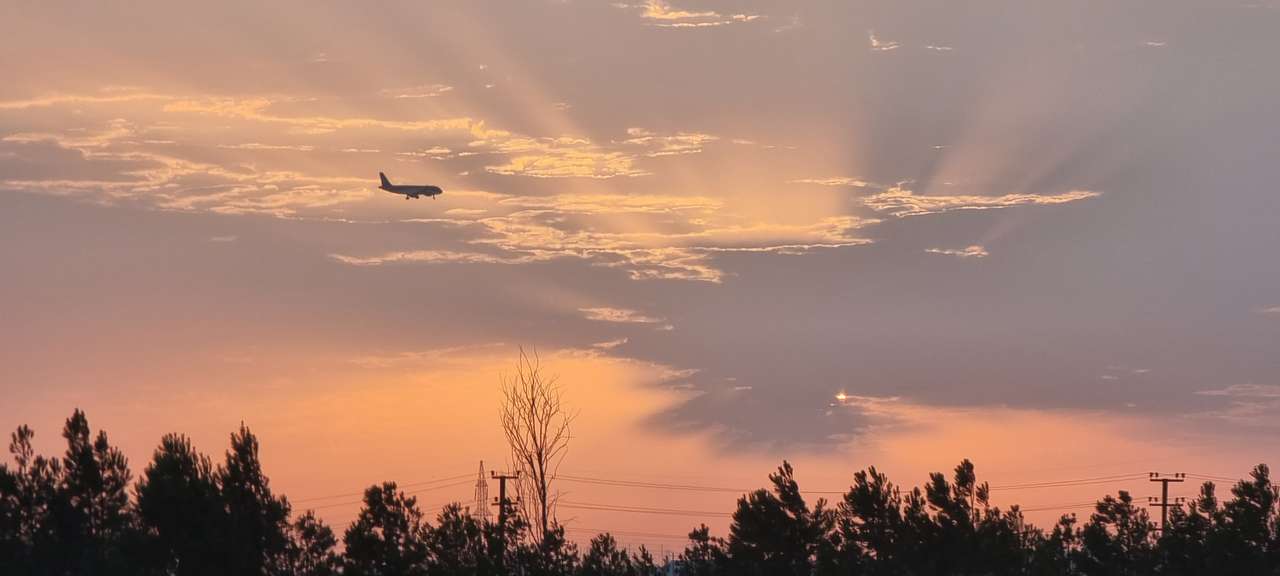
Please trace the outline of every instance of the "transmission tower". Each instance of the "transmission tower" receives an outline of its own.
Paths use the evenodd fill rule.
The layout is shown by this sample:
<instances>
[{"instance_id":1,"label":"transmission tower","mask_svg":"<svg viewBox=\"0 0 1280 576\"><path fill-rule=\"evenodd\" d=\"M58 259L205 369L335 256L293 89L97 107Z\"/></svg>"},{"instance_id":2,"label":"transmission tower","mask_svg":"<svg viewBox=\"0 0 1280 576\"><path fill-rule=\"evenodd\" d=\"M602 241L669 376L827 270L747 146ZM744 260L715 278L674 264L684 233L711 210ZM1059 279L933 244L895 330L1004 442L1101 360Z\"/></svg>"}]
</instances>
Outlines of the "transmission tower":
<instances>
[{"instance_id":1,"label":"transmission tower","mask_svg":"<svg viewBox=\"0 0 1280 576\"><path fill-rule=\"evenodd\" d=\"M482 523L487 522L490 518L490 506L488 492L488 486L483 461L482 459L479 466L479 471L475 487L475 502L473 510L473 516L477 521Z\"/></svg>"}]
</instances>

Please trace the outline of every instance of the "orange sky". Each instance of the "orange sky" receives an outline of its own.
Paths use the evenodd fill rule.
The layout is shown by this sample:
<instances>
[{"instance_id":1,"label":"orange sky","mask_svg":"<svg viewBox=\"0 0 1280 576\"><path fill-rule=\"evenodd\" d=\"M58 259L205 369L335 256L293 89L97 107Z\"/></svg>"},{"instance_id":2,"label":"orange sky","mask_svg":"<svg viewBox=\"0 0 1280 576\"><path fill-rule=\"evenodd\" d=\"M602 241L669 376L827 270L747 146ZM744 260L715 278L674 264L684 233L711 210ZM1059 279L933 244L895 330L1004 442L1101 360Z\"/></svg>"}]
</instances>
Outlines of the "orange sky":
<instances>
[{"instance_id":1,"label":"orange sky","mask_svg":"<svg viewBox=\"0 0 1280 576\"><path fill-rule=\"evenodd\" d=\"M1277 8L1265 2L994 3L976 7L925 2L701 0L617 3L554 0L366 3L238 0L198 6L172 3L0 5L1 85L0 94L0 428L31 424L45 453L57 451L60 422L78 406L142 467L163 433L181 431L215 457L241 421L258 433L274 487L340 526L356 513L348 495L383 479L415 484L505 463L497 419L498 375L514 366L518 346L536 347L580 413L564 472L582 477L738 488L756 487L786 457L810 490L842 491L856 470L874 464L908 488L968 457L992 486L1125 475L1123 482L995 491L997 504L1022 503L1036 523L1122 487L1148 496L1147 471L1239 476L1280 448L1280 277L1274 159L1280 81L1272 74ZM623 542L669 543L703 520L722 535L736 494L562 483L568 502L719 512L707 518L566 508L560 516L576 530L617 529ZM441 185L442 197L412 201L376 189L378 171L400 183ZM420 492L424 508L472 496L467 483Z\"/></svg>"}]
</instances>

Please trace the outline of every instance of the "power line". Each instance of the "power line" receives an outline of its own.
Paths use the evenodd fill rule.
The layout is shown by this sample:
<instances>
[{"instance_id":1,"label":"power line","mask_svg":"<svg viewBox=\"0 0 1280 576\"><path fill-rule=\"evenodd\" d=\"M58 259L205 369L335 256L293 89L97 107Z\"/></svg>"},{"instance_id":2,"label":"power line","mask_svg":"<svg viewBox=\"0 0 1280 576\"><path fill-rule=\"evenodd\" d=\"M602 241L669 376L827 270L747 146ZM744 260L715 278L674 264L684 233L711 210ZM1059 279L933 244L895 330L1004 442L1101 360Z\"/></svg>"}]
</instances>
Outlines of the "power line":
<instances>
[{"instance_id":1,"label":"power line","mask_svg":"<svg viewBox=\"0 0 1280 576\"><path fill-rule=\"evenodd\" d=\"M1019 511L1024 512L1037 512L1059 510L1063 510L1078 509L1088 507L1092 508L1096 506L1096 502L1081 502L1079 503L1072 503L1056 505L1047 505L1038 507L1026 508L1019 508Z\"/></svg>"},{"instance_id":2,"label":"power line","mask_svg":"<svg viewBox=\"0 0 1280 576\"><path fill-rule=\"evenodd\" d=\"M705 492L750 493L758 489L738 488L692 484L681 484L647 481L628 480L570 475L559 475L557 479L575 483L617 487L683 491ZM1131 473L1118 475L1075 479L1036 482L991 486L990 490L1020 490L1065 487L1112 483L1127 480L1136 480L1145 477L1146 473ZM801 490L803 494L826 495L843 495L849 491L845 490Z\"/></svg>"},{"instance_id":3,"label":"power line","mask_svg":"<svg viewBox=\"0 0 1280 576\"><path fill-rule=\"evenodd\" d=\"M1241 482L1250 482L1250 480L1245 478L1232 478L1224 476L1220 476L1194 473L1187 473L1186 476L1194 479L1218 481L1234 484ZM1280 487L1280 484L1272 483L1271 485L1273 488Z\"/></svg>"},{"instance_id":4,"label":"power line","mask_svg":"<svg viewBox=\"0 0 1280 576\"><path fill-rule=\"evenodd\" d=\"M687 535L681 535L641 532L621 530L612 530L599 528L579 527L566 527L565 530L569 532L589 533L600 534L606 533L617 536L623 536L641 538L667 539L684 541L689 539Z\"/></svg>"},{"instance_id":5,"label":"power line","mask_svg":"<svg viewBox=\"0 0 1280 576\"><path fill-rule=\"evenodd\" d=\"M456 480L471 477L471 474L463 474L459 475L398 485L397 488L406 488ZM292 504L323 500L356 496L363 496L363 491L323 496L311 497L295 500L291 500Z\"/></svg>"},{"instance_id":6,"label":"power line","mask_svg":"<svg viewBox=\"0 0 1280 576\"><path fill-rule=\"evenodd\" d=\"M556 479L577 483L622 487L648 488L657 489L705 492L722 492L743 493L755 491L752 489L732 488L697 485L677 484L598 478L564 475L558 475Z\"/></svg>"},{"instance_id":7,"label":"power line","mask_svg":"<svg viewBox=\"0 0 1280 576\"><path fill-rule=\"evenodd\" d=\"M621 512L663 515L693 516L700 517L732 517L731 513L724 512L704 511L681 509L661 508L608 504L562 501L558 505L566 508L586 510Z\"/></svg>"},{"instance_id":8,"label":"power line","mask_svg":"<svg viewBox=\"0 0 1280 576\"><path fill-rule=\"evenodd\" d=\"M990 489L995 490L1013 490L1063 486L1084 485L1096 483L1106 483L1133 479L1137 479L1145 477L1146 473L1132 473L1126 474L1075 479L1042 481L1019 483L991 486Z\"/></svg>"},{"instance_id":9,"label":"power line","mask_svg":"<svg viewBox=\"0 0 1280 576\"><path fill-rule=\"evenodd\" d=\"M465 480L437 486L433 486L410 491L405 491L404 495L413 495L442 489L460 486L466 484L471 484L471 479ZM308 507L305 509L316 510L363 503L363 499L352 501L326 504Z\"/></svg>"}]
</instances>

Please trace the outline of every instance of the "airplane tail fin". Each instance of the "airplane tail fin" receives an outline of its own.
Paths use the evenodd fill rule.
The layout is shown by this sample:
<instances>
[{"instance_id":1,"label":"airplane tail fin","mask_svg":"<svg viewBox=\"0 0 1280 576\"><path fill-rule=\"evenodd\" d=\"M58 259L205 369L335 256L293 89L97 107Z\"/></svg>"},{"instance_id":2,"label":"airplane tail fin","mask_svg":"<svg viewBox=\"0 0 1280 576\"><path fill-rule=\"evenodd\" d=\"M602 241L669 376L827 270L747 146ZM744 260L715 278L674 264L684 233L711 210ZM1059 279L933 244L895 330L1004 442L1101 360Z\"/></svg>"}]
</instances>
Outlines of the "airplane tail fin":
<instances>
[{"instance_id":1,"label":"airplane tail fin","mask_svg":"<svg viewBox=\"0 0 1280 576\"><path fill-rule=\"evenodd\" d=\"M386 177L384 173L380 172L379 174L381 181L382 186L386 187L390 187L392 185L388 178Z\"/></svg>"}]
</instances>

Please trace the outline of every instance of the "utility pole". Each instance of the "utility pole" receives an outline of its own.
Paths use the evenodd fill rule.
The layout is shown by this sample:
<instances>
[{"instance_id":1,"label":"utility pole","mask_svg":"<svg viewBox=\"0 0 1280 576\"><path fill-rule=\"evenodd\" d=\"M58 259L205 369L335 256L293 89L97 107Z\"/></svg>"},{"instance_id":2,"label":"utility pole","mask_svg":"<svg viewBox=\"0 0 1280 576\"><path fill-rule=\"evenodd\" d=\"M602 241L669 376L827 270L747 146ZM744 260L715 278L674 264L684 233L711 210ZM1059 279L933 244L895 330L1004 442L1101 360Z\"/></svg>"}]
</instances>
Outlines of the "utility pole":
<instances>
[{"instance_id":1,"label":"utility pole","mask_svg":"<svg viewBox=\"0 0 1280 576\"><path fill-rule=\"evenodd\" d=\"M507 548L506 535L506 522L509 510L513 502L507 498L507 481L518 479L520 475L518 470L513 474L500 474L495 471L490 472L491 477L499 481L499 496L494 503L498 508L498 532L501 549L498 555L499 573L504 573L505 553Z\"/></svg>"},{"instance_id":2,"label":"utility pole","mask_svg":"<svg viewBox=\"0 0 1280 576\"><path fill-rule=\"evenodd\" d=\"M1148 506L1161 508L1161 531L1164 532L1168 526L1168 508L1172 506L1178 506L1186 499L1182 498L1177 498L1172 504L1169 500L1169 483L1173 482L1180 483L1185 481L1185 473L1176 473L1171 475L1167 475L1156 472L1149 472L1149 481L1154 482L1160 482L1162 485L1162 494L1158 503L1154 497L1149 497Z\"/></svg>"}]
</instances>

